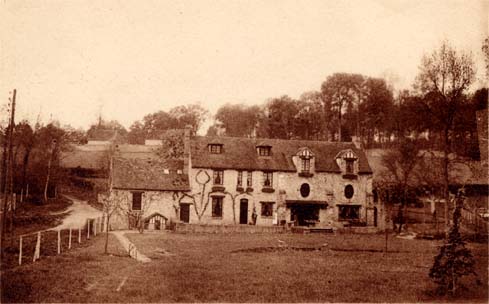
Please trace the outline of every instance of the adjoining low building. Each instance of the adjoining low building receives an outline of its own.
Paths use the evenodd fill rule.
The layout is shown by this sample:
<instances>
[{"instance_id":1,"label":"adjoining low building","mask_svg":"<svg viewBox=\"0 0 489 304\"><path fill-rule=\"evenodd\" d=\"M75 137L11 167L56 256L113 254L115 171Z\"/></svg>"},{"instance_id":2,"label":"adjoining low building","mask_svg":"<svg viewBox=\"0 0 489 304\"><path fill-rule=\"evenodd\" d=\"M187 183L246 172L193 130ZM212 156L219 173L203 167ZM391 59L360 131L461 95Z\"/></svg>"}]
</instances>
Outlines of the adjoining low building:
<instances>
[{"instance_id":1,"label":"adjoining low building","mask_svg":"<svg viewBox=\"0 0 489 304\"><path fill-rule=\"evenodd\" d=\"M193 136L186 132L184 140L184 158L169 162L156 159L131 159L115 154L113 164L113 197L119 197L123 207L117 223L118 228L130 228L137 225L134 220L150 229L158 229L172 221L207 224L252 224L265 226L294 224L304 226L327 227L340 227L352 225L377 226L378 212L372 198L372 172L364 152L351 143L339 143L315 141Z\"/></svg>"}]
</instances>

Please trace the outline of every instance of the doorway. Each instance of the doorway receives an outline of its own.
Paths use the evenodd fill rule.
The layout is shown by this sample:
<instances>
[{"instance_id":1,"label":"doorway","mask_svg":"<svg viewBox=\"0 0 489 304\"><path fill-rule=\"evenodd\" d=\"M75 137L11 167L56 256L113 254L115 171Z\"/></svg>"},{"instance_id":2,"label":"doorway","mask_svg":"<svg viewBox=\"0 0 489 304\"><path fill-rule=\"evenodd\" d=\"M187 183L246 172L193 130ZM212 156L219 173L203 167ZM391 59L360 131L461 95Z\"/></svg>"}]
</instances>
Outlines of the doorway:
<instances>
[{"instance_id":1,"label":"doorway","mask_svg":"<svg viewBox=\"0 0 489 304\"><path fill-rule=\"evenodd\" d=\"M185 223L189 223L190 208L188 207L191 205L187 204L180 204L180 221L181 221Z\"/></svg>"},{"instance_id":2,"label":"doorway","mask_svg":"<svg viewBox=\"0 0 489 304\"><path fill-rule=\"evenodd\" d=\"M240 218L239 223L242 224L247 224L248 222L248 200L246 199L241 199L240 202Z\"/></svg>"},{"instance_id":3,"label":"doorway","mask_svg":"<svg viewBox=\"0 0 489 304\"><path fill-rule=\"evenodd\" d=\"M291 214L291 221L295 221L296 225L303 226L315 226L315 224L319 222L319 216L320 206L311 204L295 204L290 206Z\"/></svg>"}]
</instances>

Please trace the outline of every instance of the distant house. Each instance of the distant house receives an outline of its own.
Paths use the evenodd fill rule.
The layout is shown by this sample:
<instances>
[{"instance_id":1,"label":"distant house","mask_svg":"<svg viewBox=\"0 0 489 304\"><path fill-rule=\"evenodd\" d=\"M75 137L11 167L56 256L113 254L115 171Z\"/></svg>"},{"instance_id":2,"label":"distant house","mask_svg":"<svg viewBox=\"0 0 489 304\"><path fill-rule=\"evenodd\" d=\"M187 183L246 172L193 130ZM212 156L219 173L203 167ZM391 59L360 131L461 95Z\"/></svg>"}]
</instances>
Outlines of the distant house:
<instances>
[{"instance_id":1,"label":"distant house","mask_svg":"<svg viewBox=\"0 0 489 304\"><path fill-rule=\"evenodd\" d=\"M377 208L372 201L372 172L364 152L351 143L338 143L314 141L192 136L187 132L184 139L185 152L181 159L169 161L153 158L132 160L121 154L114 156L112 175L114 197L120 199L123 212L119 215L118 227L133 228L137 221L149 229L160 229L170 221L212 224L253 224L266 226L291 224L305 226L328 227L342 227L348 225L376 226Z\"/></svg>"}]
</instances>

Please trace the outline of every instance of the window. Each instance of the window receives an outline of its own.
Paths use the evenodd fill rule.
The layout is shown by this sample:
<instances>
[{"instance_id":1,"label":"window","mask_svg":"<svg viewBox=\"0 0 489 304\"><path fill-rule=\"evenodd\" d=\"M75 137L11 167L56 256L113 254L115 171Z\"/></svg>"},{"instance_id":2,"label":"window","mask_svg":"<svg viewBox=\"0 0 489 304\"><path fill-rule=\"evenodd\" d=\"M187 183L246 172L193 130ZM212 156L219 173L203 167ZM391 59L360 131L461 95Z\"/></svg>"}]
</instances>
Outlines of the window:
<instances>
[{"instance_id":1,"label":"window","mask_svg":"<svg viewBox=\"0 0 489 304\"><path fill-rule=\"evenodd\" d=\"M222 218L222 217L223 197L212 197L212 217Z\"/></svg>"},{"instance_id":2,"label":"window","mask_svg":"<svg viewBox=\"0 0 489 304\"><path fill-rule=\"evenodd\" d=\"M306 158L302 158L301 161L301 166L302 164L301 168L302 172L307 173L309 173L310 169L310 159Z\"/></svg>"},{"instance_id":3,"label":"window","mask_svg":"<svg viewBox=\"0 0 489 304\"><path fill-rule=\"evenodd\" d=\"M209 144L208 147L209 147L209 151L213 154L221 154L222 152L222 145L220 144Z\"/></svg>"},{"instance_id":4,"label":"window","mask_svg":"<svg viewBox=\"0 0 489 304\"><path fill-rule=\"evenodd\" d=\"M347 185L344 190L344 194L347 199L351 199L353 197L354 193L354 189L352 185Z\"/></svg>"},{"instance_id":5,"label":"window","mask_svg":"<svg viewBox=\"0 0 489 304\"><path fill-rule=\"evenodd\" d=\"M180 169L178 169L177 172L177 174L181 175L182 173L183 175L183 171Z\"/></svg>"},{"instance_id":6,"label":"window","mask_svg":"<svg viewBox=\"0 0 489 304\"><path fill-rule=\"evenodd\" d=\"M300 188L300 192L302 197L308 197L310 193L310 188L309 184L305 183L303 184L302 184Z\"/></svg>"},{"instance_id":7,"label":"window","mask_svg":"<svg viewBox=\"0 0 489 304\"><path fill-rule=\"evenodd\" d=\"M272 187L273 185L273 172L264 172L263 175L264 179L263 184L264 187Z\"/></svg>"},{"instance_id":8,"label":"window","mask_svg":"<svg viewBox=\"0 0 489 304\"><path fill-rule=\"evenodd\" d=\"M257 147L258 153L258 155L261 156L270 156L271 154L271 147L269 146L259 146Z\"/></svg>"},{"instance_id":9,"label":"window","mask_svg":"<svg viewBox=\"0 0 489 304\"><path fill-rule=\"evenodd\" d=\"M248 171L247 174L247 187L252 187L252 171Z\"/></svg>"},{"instance_id":10,"label":"window","mask_svg":"<svg viewBox=\"0 0 489 304\"><path fill-rule=\"evenodd\" d=\"M243 177L243 173L242 171L238 171L237 182L237 186L242 187L243 179L242 181Z\"/></svg>"},{"instance_id":11,"label":"window","mask_svg":"<svg viewBox=\"0 0 489 304\"><path fill-rule=\"evenodd\" d=\"M346 173L349 174L354 174L354 160L352 159L347 159L345 160L346 166Z\"/></svg>"},{"instance_id":12,"label":"window","mask_svg":"<svg viewBox=\"0 0 489 304\"><path fill-rule=\"evenodd\" d=\"M132 210L141 210L142 202L142 192L132 192Z\"/></svg>"},{"instance_id":13,"label":"window","mask_svg":"<svg viewBox=\"0 0 489 304\"><path fill-rule=\"evenodd\" d=\"M339 210L339 215L338 213L339 220L351 220L355 221L360 219L360 206L350 205L340 205L338 206Z\"/></svg>"},{"instance_id":14,"label":"window","mask_svg":"<svg viewBox=\"0 0 489 304\"><path fill-rule=\"evenodd\" d=\"M216 185L223 185L223 171L221 170L214 170L213 175L213 183Z\"/></svg>"},{"instance_id":15,"label":"window","mask_svg":"<svg viewBox=\"0 0 489 304\"><path fill-rule=\"evenodd\" d=\"M272 217L273 215L273 208L274 202L261 202L261 216L264 217Z\"/></svg>"}]
</instances>

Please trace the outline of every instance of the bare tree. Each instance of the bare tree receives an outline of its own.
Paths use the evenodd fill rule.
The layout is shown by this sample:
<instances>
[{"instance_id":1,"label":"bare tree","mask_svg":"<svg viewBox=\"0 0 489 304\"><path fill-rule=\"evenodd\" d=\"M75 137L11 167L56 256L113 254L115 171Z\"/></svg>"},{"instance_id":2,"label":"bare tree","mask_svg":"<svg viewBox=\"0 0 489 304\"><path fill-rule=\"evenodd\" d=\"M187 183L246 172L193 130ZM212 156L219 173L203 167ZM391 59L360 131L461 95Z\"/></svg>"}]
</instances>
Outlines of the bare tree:
<instances>
[{"instance_id":1,"label":"bare tree","mask_svg":"<svg viewBox=\"0 0 489 304\"><path fill-rule=\"evenodd\" d=\"M448 235L448 220L449 216L448 212L449 190L449 155L451 152L451 137L454 126L455 119L465 99L464 94L474 80L475 76L475 69L471 54L463 52L459 52L446 41L441 44L440 48L429 55L425 55L422 60L416 82L416 87L423 96L422 101L427 112L429 112L434 119L433 123L442 130L443 144L443 172L444 182L443 189L445 201L445 217L446 231Z\"/></svg>"},{"instance_id":2,"label":"bare tree","mask_svg":"<svg viewBox=\"0 0 489 304\"><path fill-rule=\"evenodd\" d=\"M391 150L383 156L382 161L387 170L386 174L388 179L400 194L398 198L401 204L398 210L398 218L399 224L398 231L400 234L404 220L403 212L408 198L408 188L417 184L413 179L414 175L414 169L419 162L423 155L419 156L419 148L416 142L405 138L396 149Z\"/></svg>"}]
</instances>

